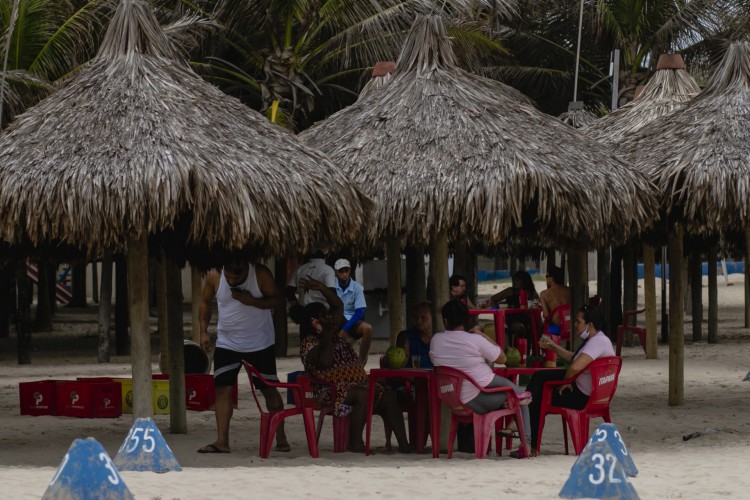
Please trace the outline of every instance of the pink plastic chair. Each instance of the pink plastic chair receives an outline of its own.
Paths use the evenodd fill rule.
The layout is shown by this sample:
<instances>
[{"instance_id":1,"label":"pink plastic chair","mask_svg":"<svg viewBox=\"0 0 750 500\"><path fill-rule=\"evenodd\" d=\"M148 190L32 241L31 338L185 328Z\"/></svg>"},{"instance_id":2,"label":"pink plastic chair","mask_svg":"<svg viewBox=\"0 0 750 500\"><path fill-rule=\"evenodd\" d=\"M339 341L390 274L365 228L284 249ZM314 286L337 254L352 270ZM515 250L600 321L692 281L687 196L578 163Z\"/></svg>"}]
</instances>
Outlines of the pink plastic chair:
<instances>
[{"instance_id":1,"label":"pink plastic chair","mask_svg":"<svg viewBox=\"0 0 750 500\"><path fill-rule=\"evenodd\" d=\"M561 415L564 435L565 453L568 454L568 443L567 430L569 426L575 451L577 455L582 452L589 438L589 424L591 418L602 418L606 423L611 423L610 410L610 403L614 395L617 385L622 362L622 358L616 356L601 358L593 361L587 368L591 373L592 383L592 392L586 407L580 410L560 407L552 405L552 391L563 385L575 382L575 378L568 380L546 382L543 388L536 451L539 452L546 415L553 414Z\"/></svg>"},{"instance_id":2,"label":"pink plastic chair","mask_svg":"<svg viewBox=\"0 0 750 500\"><path fill-rule=\"evenodd\" d=\"M474 429L475 453L476 458L485 458L491 445L491 437L495 434L496 450L498 454L502 454L502 438L498 433L501 429L505 416L513 416L516 421L518 430L521 440L521 449L526 449L527 446L519 401L513 389L509 387L486 388L479 386L475 380L459 370L445 366L435 367L438 385L438 396L451 410L450 431L448 441L448 459L452 458L453 445L455 440L458 423L473 423ZM492 411L485 414L477 414L460 401L460 391L463 383L471 383L482 392L489 393L506 393L507 399L507 408Z\"/></svg>"},{"instance_id":3,"label":"pink plastic chair","mask_svg":"<svg viewBox=\"0 0 750 500\"><path fill-rule=\"evenodd\" d=\"M325 407L321 406L314 394L313 385L324 385L330 388L332 402L336 397L336 392L335 385L331 383L315 380L308 375L299 375L296 382L301 386L300 400L298 400L295 393L295 402L300 401L302 405L307 408L319 411L315 435L317 443L319 441L326 415L331 415L333 427L333 431L334 453L338 453L347 452L349 447L350 431L350 420L349 416L340 417L333 415L333 407L329 406ZM386 435L386 445L389 450L391 449L391 430L384 420Z\"/></svg>"},{"instance_id":4,"label":"pink plastic chair","mask_svg":"<svg viewBox=\"0 0 750 500\"><path fill-rule=\"evenodd\" d=\"M302 389L299 384L267 381L252 364L242 361L250 381L251 391L261 415L260 438L260 457L265 459L269 457L274 438L279 425L287 417L301 414L303 418L309 451L312 458L319 458L319 453L314 424L314 417L312 408L308 408L297 402L302 400ZM293 391L295 395L295 407L268 412L264 411L257 397L253 377L257 377L261 381L270 387L281 388Z\"/></svg>"}]
</instances>

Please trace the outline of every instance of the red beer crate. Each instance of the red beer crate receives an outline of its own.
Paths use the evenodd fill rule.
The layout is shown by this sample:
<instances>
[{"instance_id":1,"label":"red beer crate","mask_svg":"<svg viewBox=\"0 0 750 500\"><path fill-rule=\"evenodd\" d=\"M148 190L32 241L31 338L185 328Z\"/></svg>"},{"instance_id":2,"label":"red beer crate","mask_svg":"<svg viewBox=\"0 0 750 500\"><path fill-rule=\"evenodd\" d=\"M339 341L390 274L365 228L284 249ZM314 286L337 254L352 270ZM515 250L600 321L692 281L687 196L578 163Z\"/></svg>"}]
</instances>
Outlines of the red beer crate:
<instances>
[{"instance_id":1,"label":"red beer crate","mask_svg":"<svg viewBox=\"0 0 750 500\"><path fill-rule=\"evenodd\" d=\"M212 411L216 408L214 404L215 400L214 379L213 375L207 374L185 374L186 398L186 406L188 410L203 411ZM235 384L232 391L232 398L234 409L238 408L238 386Z\"/></svg>"},{"instance_id":2,"label":"red beer crate","mask_svg":"<svg viewBox=\"0 0 750 500\"><path fill-rule=\"evenodd\" d=\"M58 381L56 385L57 415L85 418L116 418L122 414L121 397L121 385L112 381L88 380L77 380L75 381Z\"/></svg>"},{"instance_id":3,"label":"red beer crate","mask_svg":"<svg viewBox=\"0 0 750 500\"><path fill-rule=\"evenodd\" d=\"M21 415L30 415L34 416L43 415L57 415L56 396L56 388L57 380L42 380L38 381L19 383L20 411Z\"/></svg>"}]
</instances>

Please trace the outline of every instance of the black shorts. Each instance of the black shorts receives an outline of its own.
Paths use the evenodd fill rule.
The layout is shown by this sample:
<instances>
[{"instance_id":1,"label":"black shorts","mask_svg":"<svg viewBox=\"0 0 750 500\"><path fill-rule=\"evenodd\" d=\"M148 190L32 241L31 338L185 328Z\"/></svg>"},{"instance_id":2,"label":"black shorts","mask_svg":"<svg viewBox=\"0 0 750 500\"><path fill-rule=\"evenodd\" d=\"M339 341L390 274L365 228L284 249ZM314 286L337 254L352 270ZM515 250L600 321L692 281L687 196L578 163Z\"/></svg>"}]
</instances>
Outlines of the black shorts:
<instances>
[{"instance_id":1,"label":"black shorts","mask_svg":"<svg viewBox=\"0 0 750 500\"><path fill-rule=\"evenodd\" d=\"M262 350L253 352L243 353L221 348L216 348L214 354L214 386L219 387L234 386L237 382L238 374L242 367L242 360L246 361L254 366L266 380L273 382L278 382L275 354L275 346L272 345ZM256 377L253 382L257 388L261 389L269 387Z\"/></svg>"},{"instance_id":2,"label":"black shorts","mask_svg":"<svg viewBox=\"0 0 750 500\"><path fill-rule=\"evenodd\" d=\"M362 334L358 332L359 329L363 322L362 320L361 320L352 325L348 332L349 337L353 338L355 340L359 340L362 338Z\"/></svg>"}]
</instances>

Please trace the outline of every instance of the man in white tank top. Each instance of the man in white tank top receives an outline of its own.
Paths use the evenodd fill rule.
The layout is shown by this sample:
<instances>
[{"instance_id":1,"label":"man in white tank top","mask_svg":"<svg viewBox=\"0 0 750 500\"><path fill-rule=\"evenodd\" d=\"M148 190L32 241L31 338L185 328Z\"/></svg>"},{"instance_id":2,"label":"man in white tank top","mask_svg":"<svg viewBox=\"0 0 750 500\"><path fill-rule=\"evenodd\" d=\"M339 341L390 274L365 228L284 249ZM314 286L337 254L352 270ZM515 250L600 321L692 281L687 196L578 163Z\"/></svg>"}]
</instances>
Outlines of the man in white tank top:
<instances>
[{"instance_id":1,"label":"man in white tank top","mask_svg":"<svg viewBox=\"0 0 750 500\"><path fill-rule=\"evenodd\" d=\"M264 378L270 381L278 381L275 357L275 334L272 315L272 311L282 299L270 270L263 265L244 262L234 262L225 265L221 273L212 271L207 274L199 310L201 345L207 353L214 347L208 333L213 301L215 297L218 305L218 322L214 353L215 414L217 426L217 441L199 449L199 453L230 453L229 427L233 411L231 394L244 360L256 367ZM283 409L283 401L277 389L268 386L256 378L253 382L264 396L268 410L273 411ZM279 426L276 437L276 451L290 451L282 422Z\"/></svg>"}]
</instances>

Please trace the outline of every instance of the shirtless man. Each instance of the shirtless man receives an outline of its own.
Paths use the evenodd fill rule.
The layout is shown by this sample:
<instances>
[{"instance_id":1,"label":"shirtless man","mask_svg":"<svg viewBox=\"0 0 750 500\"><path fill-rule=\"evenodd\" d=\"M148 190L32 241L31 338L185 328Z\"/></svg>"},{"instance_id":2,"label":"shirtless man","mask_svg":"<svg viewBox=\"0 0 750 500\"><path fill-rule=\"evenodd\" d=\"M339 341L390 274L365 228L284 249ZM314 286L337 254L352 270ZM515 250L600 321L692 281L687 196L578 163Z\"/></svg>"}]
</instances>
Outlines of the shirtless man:
<instances>
[{"instance_id":1,"label":"shirtless man","mask_svg":"<svg viewBox=\"0 0 750 500\"><path fill-rule=\"evenodd\" d=\"M556 266L551 266L546 274L546 278L548 289L541 292L540 296L540 300L543 311L544 318L547 319L553 310L562 305L570 304L570 292L568 287L564 285L564 273L563 269ZM559 334L561 319L558 314L553 318L551 318L550 333Z\"/></svg>"}]
</instances>

